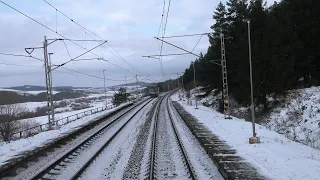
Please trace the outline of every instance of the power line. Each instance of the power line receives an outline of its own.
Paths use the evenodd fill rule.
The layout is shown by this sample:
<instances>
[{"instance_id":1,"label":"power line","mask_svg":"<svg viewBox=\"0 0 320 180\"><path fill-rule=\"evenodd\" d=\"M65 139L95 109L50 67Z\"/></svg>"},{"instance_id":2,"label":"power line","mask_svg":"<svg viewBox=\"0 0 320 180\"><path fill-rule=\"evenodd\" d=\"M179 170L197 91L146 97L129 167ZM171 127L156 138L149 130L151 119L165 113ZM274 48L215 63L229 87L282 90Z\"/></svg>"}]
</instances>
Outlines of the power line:
<instances>
[{"instance_id":1,"label":"power line","mask_svg":"<svg viewBox=\"0 0 320 180\"><path fill-rule=\"evenodd\" d=\"M209 34L211 33L203 33L199 34L194 34L180 35L173 36L161 37L162 38L175 38L182 37L195 36L204 35Z\"/></svg>"},{"instance_id":2,"label":"power line","mask_svg":"<svg viewBox=\"0 0 320 180\"><path fill-rule=\"evenodd\" d=\"M0 54L10 56L23 57L30 58L43 62L45 61L41 59L30 55L30 56L21 55L17 54L4 53L0 53ZM105 79L102 77L100 77L89 74L74 70L69 68L61 67L63 69L74 72L80 74L91 77L99 79ZM116 81L124 81L124 80L108 79L105 80ZM25 67L28 65L22 65L20 66L25 66ZM56 65L54 64L50 64L54 66ZM59 72L61 72L60 70Z\"/></svg>"},{"instance_id":3,"label":"power line","mask_svg":"<svg viewBox=\"0 0 320 180\"><path fill-rule=\"evenodd\" d=\"M165 10L165 4L166 0L164 0L162 12L161 20L158 32L158 35L156 36L159 36L160 31L161 27L163 32L164 25L163 27L163 21ZM160 57L159 60L161 70L163 77L164 75L164 73L162 61L162 57ZM159 42L158 40L158 45L160 53L161 55L162 49L162 43L160 48ZM163 34L162 36L164 36Z\"/></svg>"},{"instance_id":4,"label":"power line","mask_svg":"<svg viewBox=\"0 0 320 180\"><path fill-rule=\"evenodd\" d=\"M31 55L29 56L16 54L6 53L2 53L0 52L1 55L11 56L22 57L31 57Z\"/></svg>"},{"instance_id":5,"label":"power line","mask_svg":"<svg viewBox=\"0 0 320 180\"><path fill-rule=\"evenodd\" d=\"M161 25L163 25L163 21L165 8L165 0L164 1L163 8L162 17L161 15L161 20L158 32L157 37L159 37L160 30L163 26ZM160 50L159 40L158 42L159 50Z\"/></svg>"},{"instance_id":6,"label":"power line","mask_svg":"<svg viewBox=\"0 0 320 180\"><path fill-rule=\"evenodd\" d=\"M104 42L95 47L83 53L72 59L71 59L68 61L59 65L51 70L52 71L58 68L63 66L68 63L75 60L80 57L88 53L89 52L90 52L103 44L107 42Z\"/></svg>"},{"instance_id":7,"label":"power line","mask_svg":"<svg viewBox=\"0 0 320 180\"><path fill-rule=\"evenodd\" d=\"M105 39L93 32L88 29L72 19L64 13L48 2L49 1L43 0L45 2L57 11L59 12L68 19L70 20L77 25L84 31L86 32L87 31L98 37L103 40L106 41ZM107 49L109 52L118 57L125 62L133 69L137 72L139 71L131 65L128 61L124 59L116 49L108 42L108 44L118 55L118 56L113 53ZM94 38L93 38L88 32L88 34L91 38L96 39Z\"/></svg>"},{"instance_id":8,"label":"power line","mask_svg":"<svg viewBox=\"0 0 320 180\"><path fill-rule=\"evenodd\" d=\"M20 64L6 63L0 62L1 65L16 66L22 67L35 68L41 68L41 69L44 67L38 66L34 66L28 65Z\"/></svg>"},{"instance_id":9,"label":"power line","mask_svg":"<svg viewBox=\"0 0 320 180\"><path fill-rule=\"evenodd\" d=\"M167 12L166 19L164 27L164 31L163 36L165 35L167 23L169 12L170 10L171 0L169 0L169 3Z\"/></svg>"},{"instance_id":10,"label":"power line","mask_svg":"<svg viewBox=\"0 0 320 180\"><path fill-rule=\"evenodd\" d=\"M165 22L162 36L164 36L166 32L167 23L170 10L171 0L169 0L169 2L167 12L166 18ZM162 55L163 46L163 41L161 42L160 55ZM163 64L162 67L162 74L164 74L163 69ZM162 62L162 56L161 57L161 64Z\"/></svg>"},{"instance_id":11,"label":"power line","mask_svg":"<svg viewBox=\"0 0 320 180\"><path fill-rule=\"evenodd\" d=\"M38 68L43 69L43 67L39 66L33 66L21 64L6 63L4 63L0 62L0 65L14 66L23 67L34 68ZM77 75L61 71L57 71L59 72L68 74L76 76L79 76Z\"/></svg>"},{"instance_id":12,"label":"power line","mask_svg":"<svg viewBox=\"0 0 320 180\"><path fill-rule=\"evenodd\" d=\"M163 40L156 37L153 37L156 39L166 43L167 44L168 44L179 49L191 54L196 56L199 57L200 57L200 56L193 53L189 51L175 45Z\"/></svg>"},{"instance_id":13,"label":"power line","mask_svg":"<svg viewBox=\"0 0 320 180\"><path fill-rule=\"evenodd\" d=\"M63 39L63 42L67 51L67 52L69 56L71 60L72 58L66 45L65 41Z\"/></svg>"},{"instance_id":14,"label":"power line","mask_svg":"<svg viewBox=\"0 0 320 180\"><path fill-rule=\"evenodd\" d=\"M197 46L201 39L202 39L203 35L201 35L201 36L194 47L191 52L195 51L194 50Z\"/></svg>"},{"instance_id":15,"label":"power line","mask_svg":"<svg viewBox=\"0 0 320 180\"><path fill-rule=\"evenodd\" d=\"M59 35L67 40L68 40L74 44L86 50L86 48L73 41L69 39L65 36L61 34L60 33L55 31L49 27L38 21L22 12L6 3L1 0L0 1L0 2L14 10L19 13L23 15L28 18L44 27L49 30ZM96 57L100 57L98 55L92 52L89 52L92 54L98 56ZM71 19L71 21L72 21L79 25L79 26L84 27L82 26ZM133 74L136 74L128 70L127 71ZM92 33L93 32L89 31L90 32ZM123 67L122 69L124 69Z\"/></svg>"},{"instance_id":16,"label":"power line","mask_svg":"<svg viewBox=\"0 0 320 180\"><path fill-rule=\"evenodd\" d=\"M54 39L46 39L49 40L62 40L77 41L81 41L79 42L83 41L82 42L84 41L89 42L87 41L91 42L89 41L100 42L104 42L107 40L92 40L84 39L86 40L78 39L66 39L60 38L56 38Z\"/></svg>"},{"instance_id":17,"label":"power line","mask_svg":"<svg viewBox=\"0 0 320 180\"><path fill-rule=\"evenodd\" d=\"M143 56L141 57L146 57L151 58L157 56L163 56L161 57L166 56L173 56L186 55L191 53L178 53L180 54L174 53L176 54L171 54L159 55L155 55Z\"/></svg>"}]
</instances>

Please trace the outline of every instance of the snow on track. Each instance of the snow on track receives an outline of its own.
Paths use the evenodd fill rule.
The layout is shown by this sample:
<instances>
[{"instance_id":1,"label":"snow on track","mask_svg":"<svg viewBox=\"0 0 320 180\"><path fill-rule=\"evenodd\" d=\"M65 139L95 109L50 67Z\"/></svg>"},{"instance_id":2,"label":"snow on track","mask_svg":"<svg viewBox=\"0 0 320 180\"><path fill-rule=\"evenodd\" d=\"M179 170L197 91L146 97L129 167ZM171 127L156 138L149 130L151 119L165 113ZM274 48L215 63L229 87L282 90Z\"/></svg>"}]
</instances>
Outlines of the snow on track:
<instances>
[{"instance_id":1,"label":"snow on track","mask_svg":"<svg viewBox=\"0 0 320 180\"><path fill-rule=\"evenodd\" d=\"M8 143L0 143L0 166L6 164L6 162L13 158L15 158L19 156L22 156L25 151L30 151L34 149L39 147L44 146L49 143L60 137L69 133L76 130L81 127L86 125L87 124L97 120L118 109L125 105L126 104L124 104L116 108L112 109L111 109L98 113L81 118L78 120L70 123L63 126L58 130L53 130L40 133L34 136L23 139L21 139Z\"/></svg>"},{"instance_id":2,"label":"snow on track","mask_svg":"<svg viewBox=\"0 0 320 180\"><path fill-rule=\"evenodd\" d=\"M38 157L38 160L35 162L28 162L28 168L26 169L22 169L18 171L18 175L11 179L29 179L33 176L38 172L43 170L65 154L76 146L80 144L85 140L90 137L95 133L111 122L122 114L123 111L127 111L124 109L117 114L111 117L107 120L96 126L88 131L85 132L81 134L76 138L60 148L56 148L51 151L53 152L47 153L47 155L43 157ZM91 145L94 146L95 144ZM109 131L108 132L110 135Z\"/></svg>"},{"instance_id":3,"label":"snow on track","mask_svg":"<svg viewBox=\"0 0 320 180\"><path fill-rule=\"evenodd\" d=\"M207 179L222 180L224 179L219 172L217 168L212 161L205 151L201 146L197 140L192 134L189 129L181 118L172 105L170 100L169 107L169 109L173 117L174 122L179 135L182 141L182 143L185 149L189 160L190 160L193 170L195 171L196 179Z\"/></svg>"},{"instance_id":4,"label":"snow on track","mask_svg":"<svg viewBox=\"0 0 320 180\"><path fill-rule=\"evenodd\" d=\"M183 158L176 138L174 132L172 125L171 125L165 101L160 104L160 111L158 120L157 131L156 143L155 164L156 164L155 169L155 177L158 179L189 179L189 175L186 168L184 159Z\"/></svg>"},{"instance_id":5,"label":"snow on track","mask_svg":"<svg viewBox=\"0 0 320 180\"><path fill-rule=\"evenodd\" d=\"M139 132L134 147L130 156L128 164L125 168L124 174L123 175L123 179L141 179L145 178L144 175L147 171L149 158L148 154L150 153L150 149L151 145L151 141L147 139L151 138L152 134L151 135L152 130L149 129L153 126L151 126L153 123L153 114L155 110L157 101L154 101L153 108L146 114L147 118L145 123L139 127Z\"/></svg>"},{"instance_id":6,"label":"snow on track","mask_svg":"<svg viewBox=\"0 0 320 180\"><path fill-rule=\"evenodd\" d=\"M150 103L146 106L137 114L134 117L124 128L107 148L103 150L103 151L81 176L81 179L121 179L124 173L125 168L129 161L131 153L135 145L140 129L144 124L147 117L147 114L152 106L152 103ZM131 118L129 115L124 118Z\"/></svg>"}]
</instances>

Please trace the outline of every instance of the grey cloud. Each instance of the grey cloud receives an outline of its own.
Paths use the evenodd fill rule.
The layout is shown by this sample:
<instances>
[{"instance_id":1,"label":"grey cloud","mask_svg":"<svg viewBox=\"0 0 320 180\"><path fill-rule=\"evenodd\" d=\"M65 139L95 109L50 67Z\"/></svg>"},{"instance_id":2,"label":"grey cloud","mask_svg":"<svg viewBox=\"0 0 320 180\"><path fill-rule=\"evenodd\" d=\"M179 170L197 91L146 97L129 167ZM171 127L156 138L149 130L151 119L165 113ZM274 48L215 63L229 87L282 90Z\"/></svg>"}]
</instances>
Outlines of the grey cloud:
<instances>
[{"instance_id":1,"label":"grey cloud","mask_svg":"<svg viewBox=\"0 0 320 180\"><path fill-rule=\"evenodd\" d=\"M100 0L96 1L82 0L77 1L51 0L49 2L78 22L92 31L109 41L118 52L131 64L143 74L147 74L152 75L154 79L163 79L160 68L159 61L155 59L142 58L143 55L159 54L158 42L152 37L157 35L162 11L163 1L152 0L130 1L126 0L110 1ZM190 0L179 1L172 1L168 21L166 35L186 34L208 32L212 23L212 13L219 1L205 0L198 1ZM26 18L12 11L11 13L0 13L0 32L2 36L0 43L0 52L25 53L23 48L42 43L44 35L51 38L60 37L55 34ZM39 68L29 68L0 65L0 87L27 84L44 85L44 79L43 69ZM94 61L82 61L69 63L64 67L73 69L97 76L102 77L102 70L107 70L107 77L111 79L124 79L124 76L134 76L106 62L92 60ZM53 73L53 85L96 86L101 86L102 80L82 76L62 69L58 69L60 70ZM49 6L42 2L29 7L26 3L27 12L32 16L44 24L55 30L56 26L56 20L55 11ZM167 74L184 71L196 57L189 55L187 56L167 57L163 59L164 70ZM58 19L57 30L69 38L78 39L85 39L85 34L81 29L60 14L58 14ZM63 42L57 42L49 46L49 51L55 53L52 57L52 63L59 64L69 60L68 54L64 46ZM107 44L104 48L97 48L93 52L116 64L129 70L134 71L129 65L105 49L113 51ZM32 59L3 56L0 55L0 62L33 65L41 67L43 63ZM192 38L170 39L169 41L184 48L191 50L197 41L199 37ZM85 51L71 43L66 41L67 46L73 58ZM198 54L201 52L205 52L208 46L208 38L204 36L194 52ZM181 53L182 51L164 44L163 49L163 54L172 53ZM34 55L42 59L43 55L42 50L35 50ZM89 53L81 58L95 58L96 56ZM7 2L14 6L21 2L17 0ZM86 45L88 49L94 47L97 43L88 43ZM112 85L123 82L106 81L108 85ZM80 46L85 46L84 42L79 42ZM92 38L87 35L86 38ZM72 75L66 73L66 72L74 74Z\"/></svg>"}]
</instances>

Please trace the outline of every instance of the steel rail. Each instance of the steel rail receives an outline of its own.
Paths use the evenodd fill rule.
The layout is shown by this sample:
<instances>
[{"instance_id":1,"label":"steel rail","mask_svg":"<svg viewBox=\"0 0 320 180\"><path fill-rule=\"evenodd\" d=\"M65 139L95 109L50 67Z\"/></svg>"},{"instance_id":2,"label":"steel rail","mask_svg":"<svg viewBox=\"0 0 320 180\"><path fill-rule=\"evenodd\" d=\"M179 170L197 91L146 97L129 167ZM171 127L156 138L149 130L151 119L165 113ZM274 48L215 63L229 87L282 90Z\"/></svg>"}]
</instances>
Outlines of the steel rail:
<instances>
[{"instance_id":1,"label":"steel rail","mask_svg":"<svg viewBox=\"0 0 320 180\"><path fill-rule=\"evenodd\" d=\"M85 164L73 175L71 179L74 180L78 179L81 175L90 165L101 153L112 141L123 129L144 107L150 103L153 99L152 99L146 103L133 114L112 136L109 140L105 142L101 148L99 148L99 149Z\"/></svg>"},{"instance_id":2,"label":"steel rail","mask_svg":"<svg viewBox=\"0 0 320 180\"><path fill-rule=\"evenodd\" d=\"M114 119L114 120L107 124L92 135L87 138L81 143L70 150L62 156L46 167L41 171L34 175L31 179L35 180L42 179L44 175L48 174L51 170L60 165L60 163L67 159L70 156L82 147L91 140L93 139L100 133L112 125L120 119L126 115L138 106L144 103L145 103L133 116L134 116L144 107L152 101L152 99L148 100L150 101L146 100L131 108L127 111L122 114L118 117ZM132 117L124 124L126 124L134 117ZM112 140L114 138L113 136ZM144 102L146 102L147 101L147 103Z\"/></svg>"},{"instance_id":3,"label":"steel rail","mask_svg":"<svg viewBox=\"0 0 320 180\"><path fill-rule=\"evenodd\" d=\"M184 157L186 164L188 170L190 175L189 178L192 178L190 179L194 180L196 179L196 175L194 171L193 170L192 166L187 154L186 150L183 145L181 138L177 130L177 128L175 124L171 113L169 107L169 100L168 96L166 100L167 104L167 109L170 121L174 131L175 136L178 142L179 146L181 150L182 156Z\"/></svg>"},{"instance_id":4,"label":"steel rail","mask_svg":"<svg viewBox=\"0 0 320 180\"><path fill-rule=\"evenodd\" d=\"M158 102L157 106L155 110L154 117L154 121L153 130L152 139L151 152L150 163L149 170L150 168L149 175L149 180L154 180L155 178L155 161L156 145L157 127L157 122L159 117L160 107L162 101L166 95L164 96L162 96L160 100Z\"/></svg>"}]
</instances>

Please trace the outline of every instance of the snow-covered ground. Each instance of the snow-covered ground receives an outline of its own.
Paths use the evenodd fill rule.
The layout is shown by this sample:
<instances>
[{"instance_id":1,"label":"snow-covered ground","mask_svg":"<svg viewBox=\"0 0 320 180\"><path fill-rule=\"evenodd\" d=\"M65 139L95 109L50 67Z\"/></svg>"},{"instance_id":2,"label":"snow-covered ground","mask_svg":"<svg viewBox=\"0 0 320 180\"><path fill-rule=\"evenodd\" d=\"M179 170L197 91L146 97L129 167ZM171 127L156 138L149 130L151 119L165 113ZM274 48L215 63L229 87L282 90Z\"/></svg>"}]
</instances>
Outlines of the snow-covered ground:
<instances>
[{"instance_id":1,"label":"snow-covered ground","mask_svg":"<svg viewBox=\"0 0 320 180\"><path fill-rule=\"evenodd\" d=\"M94 109L105 106L106 105L105 102L94 102L89 104L93 106L93 107L83 109L79 110L72 111L69 107L59 108L56 109L56 111L71 110L67 112L63 112L61 113L55 114L55 118L56 120L79 113L91 110L92 109ZM41 116L27 119L23 119L19 121L27 121L31 119L32 119L41 124L44 124L48 122L48 118L45 114L45 116ZM112 101L108 101L108 105L107 107L113 106L114 105L110 102Z\"/></svg>"},{"instance_id":2,"label":"snow-covered ground","mask_svg":"<svg viewBox=\"0 0 320 180\"><path fill-rule=\"evenodd\" d=\"M45 91L21 91L21 92L35 95L37 94L47 92ZM52 93L55 94L59 93L61 91L54 91L53 89Z\"/></svg>"},{"instance_id":3,"label":"snow-covered ground","mask_svg":"<svg viewBox=\"0 0 320 180\"><path fill-rule=\"evenodd\" d=\"M277 108L273 109L269 116L265 118L263 125L267 126L270 129L278 132L295 141L303 143L315 148L320 149L320 87L313 87L309 88L289 91L287 95L284 99L280 99L280 104Z\"/></svg>"},{"instance_id":4,"label":"snow-covered ground","mask_svg":"<svg viewBox=\"0 0 320 180\"><path fill-rule=\"evenodd\" d=\"M224 115L210 108L204 106L200 104L198 105L199 109L196 110L194 106L187 105L187 101L179 101L178 94L175 94L170 98L180 103L184 108L212 131L216 135L223 140L233 148L237 150L237 154L245 159L258 169L263 175L271 179L288 180L300 180L304 179L313 180L320 179L320 151L299 143L292 141L284 136L259 125L256 125L257 134L261 139L261 143L252 145L247 141L252 135L252 124L244 120L233 117L232 121L224 119Z\"/></svg>"},{"instance_id":5,"label":"snow-covered ground","mask_svg":"<svg viewBox=\"0 0 320 180\"><path fill-rule=\"evenodd\" d=\"M7 143L3 143L5 142L0 143L0 166L4 164L8 160L18 156L24 152L27 151L31 150L35 148L40 147L57 138L64 134L68 133L75 130L79 128L83 125L92 121L93 121L97 120L106 115L106 114L111 112L126 105L127 104L123 104L115 108L104 111L91 115L83 117L78 120L62 126L60 129L43 132L31 137L25 139L21 139Z\"/></svg>"},{"instance_id":6,"label":"snow-covered ground","mask_svg":"<svg viewBox=\"0 0 320 180\"><path fill-rule=\"evenodd\" d=\"M23 91L12 89L0 88L0 91L7 91L16 92L20 94L31 94L35 95L43 92L47 92L45 91ZM60 92L61 91L52 91L53 94L56 94Z\"/></svg>"}]
</instances>

